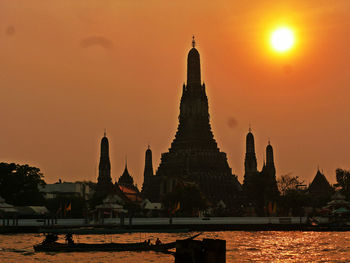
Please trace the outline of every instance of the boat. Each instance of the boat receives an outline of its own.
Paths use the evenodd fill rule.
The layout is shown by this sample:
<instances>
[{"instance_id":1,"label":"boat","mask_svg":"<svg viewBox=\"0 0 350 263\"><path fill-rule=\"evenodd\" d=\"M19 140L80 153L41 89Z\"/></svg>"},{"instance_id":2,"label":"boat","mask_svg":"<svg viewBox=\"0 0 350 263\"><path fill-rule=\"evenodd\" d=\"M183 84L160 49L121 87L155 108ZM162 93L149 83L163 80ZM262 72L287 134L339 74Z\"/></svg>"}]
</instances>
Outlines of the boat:
<instances>
[{"instance_id":1,"label":"boat","mask_svg":"<svg viewBox=\"0 0 350 263\"><path fill-rule=\"evenodd\" d=\"M104 251L102 252L110 251L148 251L165 252L176 247L176 241L167 243L155 244L151 244L147 242L129 243L75 243L67 242L69 243L49 242L43 242L34 246L34 251L37 252L89 252ZM183 240L191 240L199 236L201 234L197 234Z\"/></svg>"}]
</instances>

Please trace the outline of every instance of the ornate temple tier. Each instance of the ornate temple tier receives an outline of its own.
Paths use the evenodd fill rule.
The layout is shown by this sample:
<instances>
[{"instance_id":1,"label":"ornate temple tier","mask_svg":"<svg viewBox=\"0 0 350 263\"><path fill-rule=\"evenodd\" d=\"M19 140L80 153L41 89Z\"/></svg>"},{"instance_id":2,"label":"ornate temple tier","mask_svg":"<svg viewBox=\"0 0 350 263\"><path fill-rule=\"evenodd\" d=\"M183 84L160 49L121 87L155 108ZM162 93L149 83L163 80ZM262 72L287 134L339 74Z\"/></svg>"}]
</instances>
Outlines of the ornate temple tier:
<instances>
[{"instance_id":1,"label":"ornate temple tier","mask_svg":"<svg viewBox=\"0 0 350 263\"><path fill-rule=\"evenodd\" d=\"M188 55L187 64L187 85L184 85L180 104L179 125L174 139L168 152L162 154L160 164L155 175L149 178L152 186L146 187L149 189L144 189L144 194L153 201L160 201L162 196L172 191L179 181L190 181L196 183L202 193L213 206L222 200L226 206L231 207L237 204L237 200L238 196L241 191L241 186L228 164L226 153L220 151L215 140L211 129L208 102L205 85L201 83L200 56L196 49L194 39L192 43L193 46Z\"/></svg>"}]
</instances>

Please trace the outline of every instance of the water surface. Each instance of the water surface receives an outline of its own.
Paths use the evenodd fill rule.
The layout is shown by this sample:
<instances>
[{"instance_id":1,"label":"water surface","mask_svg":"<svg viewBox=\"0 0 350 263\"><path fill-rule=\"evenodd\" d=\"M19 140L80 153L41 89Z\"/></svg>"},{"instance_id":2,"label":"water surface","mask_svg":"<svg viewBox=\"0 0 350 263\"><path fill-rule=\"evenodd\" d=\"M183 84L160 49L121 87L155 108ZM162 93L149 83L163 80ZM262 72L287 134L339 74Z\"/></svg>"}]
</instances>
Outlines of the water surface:
<instances>
[{"instance_id":1,"label":"water surface","mask_svg":"<svg viewBox=\"0 0 350 263\"><path fill-rule=\"evenodd\" d=\"M260 231L254 232L228 231L226 232L204 232L200 238L217 238L226 240L227 256L227 263L236 262L350 262L350 232L309 232L287 231ZM38 243L42 240L42 235L38 234L12 234L10 235L0 235L0 262L95 262L106 262L110 263L115 262L155 262L159 263L168 262L174 262L174 257L171 255L153 252L95 252L73 253L35 253L33 249L33 244ZM194 233L185 234L165 233L133 233L131 234L101 235L82 235L74 238L76 242L96 243L97 242L139 242L149 238L154 242L157 236L164 242L168 242L187 237Z\"/></svg>"}]
</instances>

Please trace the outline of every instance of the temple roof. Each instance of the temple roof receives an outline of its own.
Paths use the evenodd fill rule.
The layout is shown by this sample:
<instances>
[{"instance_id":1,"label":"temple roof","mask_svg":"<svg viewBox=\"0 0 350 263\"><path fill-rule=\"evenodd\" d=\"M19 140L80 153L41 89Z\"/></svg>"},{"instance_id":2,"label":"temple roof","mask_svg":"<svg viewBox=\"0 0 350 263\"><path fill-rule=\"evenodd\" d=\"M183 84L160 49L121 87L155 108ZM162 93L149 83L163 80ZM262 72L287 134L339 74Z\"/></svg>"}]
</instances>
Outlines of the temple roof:
<instances>
[{"instance_id":1,"label":"temple roof","mask_svg":"<svg viewBox=\"0 0 350 263\"><path fill-rule=\"evenodd\" d=\"M125 185L133 186L134 181L133 180L132 176L129 173L127 168L127 164L126 163L124 171L121 177L119 178L118 183L118 184Z\"/></svg>"},{"instance_id":2,"label":"temple roof","mask_svg":"<svg viewBox=\"0 0 350 263\"><path fill-rule=\"evenodd\" d=\"M138 201L142 201L142 199L139 192L137 188L133 186L133 187L126 186L120 185L118 187L129 200L133 202Z\"/></svg>"},{"instance_id":3,"label":"temple roof","mask_svg":"<svg viewBox=\"0 0 350 263\"><path fill-rule=\"evenodd\" d=\"M308 189L310 194L326 194L330 192L332 188L325 176L318 170L315 177L314 178Z\"/></svg>"}]
</instances>

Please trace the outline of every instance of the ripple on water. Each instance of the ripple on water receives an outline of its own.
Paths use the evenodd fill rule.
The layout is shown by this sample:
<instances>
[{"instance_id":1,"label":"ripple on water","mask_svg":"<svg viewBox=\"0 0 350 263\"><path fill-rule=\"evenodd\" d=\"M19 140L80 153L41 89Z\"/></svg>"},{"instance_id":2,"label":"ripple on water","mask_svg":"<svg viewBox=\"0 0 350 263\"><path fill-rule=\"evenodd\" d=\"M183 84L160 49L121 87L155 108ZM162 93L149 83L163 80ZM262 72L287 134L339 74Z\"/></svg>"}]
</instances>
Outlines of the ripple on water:
<instances>
[{"instance_id":1,"label":"ripple on water","mask_svg":"<svg viewBox=\"0 0 350 263\"><path fill-rule=\"evenodd\" d=\"M227 242L227 263L236 262L343 262L347 262L350 257L350 239L347 232L294 232L290 231L286 232L281 231L249 232L232 231L230 232L204 232L200 238L214 238L225 239ZM77 263L82 262L88 262L92 263L101 262L118 262L150 262L165 263L174 262L174 256L159 253L141 252L136 253L130 252L105 252L71 253L34 253L32 248L33 244L40 242L43 235L33 234L18 234L16 235L0 235L0 262L18 262L22 263L33 262L73 262ZM154 241L158 236L163 242L167 242L186 237L189 235L170 233L152 233L154 234L137 233L127 234L109 235L97 235L79 236L75 241L88 243L99 242L133 242L143 240L150 238Z\"/></svg>"}]
</instances>

